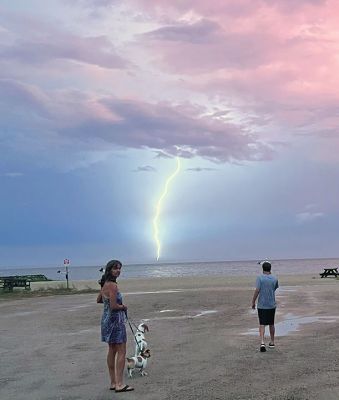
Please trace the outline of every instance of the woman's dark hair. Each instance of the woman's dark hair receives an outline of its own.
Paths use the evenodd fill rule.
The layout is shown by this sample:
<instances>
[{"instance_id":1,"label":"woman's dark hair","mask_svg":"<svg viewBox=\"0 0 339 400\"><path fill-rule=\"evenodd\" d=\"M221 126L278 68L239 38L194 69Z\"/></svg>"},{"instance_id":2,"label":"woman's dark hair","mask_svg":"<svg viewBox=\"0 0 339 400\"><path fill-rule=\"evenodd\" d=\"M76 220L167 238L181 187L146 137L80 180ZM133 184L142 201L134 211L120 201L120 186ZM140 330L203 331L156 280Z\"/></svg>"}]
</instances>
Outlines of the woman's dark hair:
<instances>
[{"instance_id":1,"label":"woman's dark hair","mask_svg":"<svg viewBox=\"0 0 339 400\"><path fill-rule=\"evenodd\" d=\"M104 274L102 276L101 280L99 280L99 283L102 288L104 284L107 281L116 282L116 277L113 277L111 273L111 270L116 268L118 267L122 267L122 263L118 260L110 260L106 265Z\"/></svg>"}]
</instances>

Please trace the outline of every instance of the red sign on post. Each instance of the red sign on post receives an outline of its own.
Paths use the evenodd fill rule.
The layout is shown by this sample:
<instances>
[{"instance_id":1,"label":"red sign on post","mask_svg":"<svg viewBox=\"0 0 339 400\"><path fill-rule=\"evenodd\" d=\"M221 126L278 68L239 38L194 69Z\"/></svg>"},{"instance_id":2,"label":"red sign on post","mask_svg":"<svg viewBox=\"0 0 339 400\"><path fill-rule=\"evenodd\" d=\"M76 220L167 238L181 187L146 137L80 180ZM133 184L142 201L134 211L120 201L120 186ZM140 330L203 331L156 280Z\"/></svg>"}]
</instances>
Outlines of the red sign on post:
<instances>
[{"instance_id":1,"label":"red sign on post","mask_svg":"<svg viewBox=\"0 0 339 400\"><path fill-rule=\"evenodd\" d=\"M69 265L70 264L70 260L68 259L64 259L64 265Z\"/></svg>"}]
</instances>

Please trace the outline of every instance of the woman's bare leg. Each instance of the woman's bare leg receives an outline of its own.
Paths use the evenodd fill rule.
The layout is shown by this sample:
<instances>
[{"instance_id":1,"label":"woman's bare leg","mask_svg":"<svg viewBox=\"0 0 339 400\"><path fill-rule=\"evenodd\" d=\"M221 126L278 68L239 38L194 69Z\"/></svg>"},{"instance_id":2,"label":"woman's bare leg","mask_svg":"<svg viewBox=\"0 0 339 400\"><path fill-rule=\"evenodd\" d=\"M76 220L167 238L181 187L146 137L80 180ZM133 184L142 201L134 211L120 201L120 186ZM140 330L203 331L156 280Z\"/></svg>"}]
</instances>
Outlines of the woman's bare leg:
<instances>
[{"instance_id":1,"label":"woman's bare leg","mask_svg":"<svg viewBox=\"0 0 339 400\"><path fill-rule=\"evenodd\" d=\"M115 344L109 344L108 352L107 357L107 364L110 378L111 384L110 388L115 388L116 384L115 371L115 361L116 357L117 349Z\"/></svg>"},{"instance_id":2,"label":"woman's bare leg","mask_svg":"<svg viewBox=\"0 0 339 400\"><path fill-rule=\"evenodd\" d=\"M117 351L116 358L116 380L115 378L116 385L116 389L119 390L123 388L124 387L123 378L124 369L125 365L126 353L126 343L122 343L120 344L116 344Z\"/></svg>"}]
</instances>

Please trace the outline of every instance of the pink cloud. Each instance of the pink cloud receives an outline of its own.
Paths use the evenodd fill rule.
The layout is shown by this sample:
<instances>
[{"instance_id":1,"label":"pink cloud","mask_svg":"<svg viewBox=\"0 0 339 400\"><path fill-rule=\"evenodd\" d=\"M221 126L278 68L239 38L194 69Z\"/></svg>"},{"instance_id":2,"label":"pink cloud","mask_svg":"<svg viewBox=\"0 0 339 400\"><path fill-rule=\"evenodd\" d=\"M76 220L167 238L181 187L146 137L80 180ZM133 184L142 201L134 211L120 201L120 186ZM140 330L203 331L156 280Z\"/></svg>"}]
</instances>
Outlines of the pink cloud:
<instances>
[{"instance_id":1,"label":"pink cloud","mask_svg":"<svg viewBox=\"0 0 339 400\"><path fill-rule=\"evenodd\" d=\"M0 58L7 71L25 65L26 78L18 70L12 84L18 91L25 79L30 83L33 75L37 88L45 85L39 81L39 69L43 64L44 81L50 87L49 77L57 79L65 72L65 89L57 91L41 90L40 95L47 97L41 104L41 113L52 113L51 126L58 134L78 140L89 138L125 148L153 148L160 156L177 154L179 146L182 155L186 157L201 156L218 161L271 159L273 152L264 139L277 142L286 135L315 135L329 137L336 134L338 123L336 115L339 99L336 89L339 85L337 47L339 36L339 7L335 1L301 0L297 2L273 0L185 1L129 1L124 4L134 12L129 21L135 36L119 43L122 56L117 53L115 44L106 32L85 37L42 22L39 26L33 18L24 17L5 20L0 24L11 34L0 45ZM117 4L108 0L83 0L75 4L104 8ZM36 103L24 95L21 101L38 110ZM142 21L141 28L131 24L138 24L136 16ZM34 85L26 85L29 93ZM218 110L213 114L214 104ZM133 73L129 68L133 64Z\"/></svg>"},{"instance_id":2,"label":"pink cloud","mask_svg":"<svg viewBox=\"0 0 339 400\"><path fill-rule=\"evenodd\" d=\"M331 37L331 27L334 33L338 22L338 16L331 23L330 20L334 18L319 7L312 7L308 13L301 7L313 2L300 2L300 9L292 15L286 15L280 12L278 8L265 6L266 2L260 2L260 5L249 19L247 15L247 10L243 7L243 15L238 15L236 21L228 14L213 14L209 12L210 18L206 20L206 14L200 19L192 21L186 20L177 20L172 23L147 33L144 37L152 40L152 45L156 47L163 56L164 64L176 72L187 73L191 70L201 73L207 73L213 70L227 69L233 66L243 69L252 69L258 65L270 66L279 63L282 67L303 64L323 56L332 57L337 35ZM186 57L178 57L181 52Z\"/></svg>"},{"instance_id":3,"label":"pink cloud","mask_svg":"<svg viewBox=\"0 0 339 400\"><path fill-rule=\"evenodd\" d=\"M164 0L130 0L129 2L134 4L137 7L141 5L144 10L152 15L162 16L171 12L174 14L181 15L190 12L205 16L229 16L233 18L240 16L247 16L256 13L262 9L277 9L281 12L286 12L290 13L304 8L314 8L323 6L327 0L301 0L297 1L291 0L214 0L207 1L201 0L174 0L170 1ZM96 0L93 0L94 5Z\"/></svg>"},{"instance_id":4,"label":"pink cloud","mask_svg":"<svg viewBox=\"0 0 339 400\"><path fill-rule=\"evenodd\" d=\"M22 63L36 65L55 62L59 60L77 62L83 63L110 69L123 69L127 67L128 63L122 57L118 55L113 44L105 35L84 37L61 28L57 26L55 22L48 24L46 22L26 16L9 14L4 14L3 24L7 31L7 41L0 42L0 60L15 61Z\"/></svg>"},{"instance_id":5,"label":"pink cloud","mask_svg":"<svg viewBox=\"0 0 339 400\"><path fill-rule=\"evenodd\" d=\"M198 21L190 24L186 22L180 21L175 24L171 26L164 26L158 29L149 32L143 35L146 39L157 40L161 40L167 42L176 42L196 44L207 43L211 43L216 40L218 40L218 36L220 35L220 27L217 23L206 19L202 19Z\"/></svg>"},{"instance_id":6,"label":"pink cloud","mask_svg":"<svg viewBox=\"0 0 339 400\"><path fill-rule=\"evenodd\" d=\"M9 46L3 46L0 52L0 59L4 59L8 60L13 59L24 63L39 64L61 59L71 61L76 61L99 66L105 68L125 68L126 64L121 57L116 54L112 45L105 37L94 37L80 38L73 35L64 35L58 37L52 36L48 37L44 36L41 40L33 41L22 39L13 45Z\"/></svg>"},{"instance_id":7,"label":"pink cloud","mask_svg":"<svg viewBox=\"0 0 339 400\"><path fill-rule=\"evenodd\" d=\"M20 109L25 110L28 104L29 106L29 110L42 116L48 116L48 111L46 107L46 102L48 98L41 90L36 87L32 85L25 84L20 82L9 79L0 79L0 97L2 101L2 110L12 111ZM8 115L6 111L2 116Z\"/></svg>"},{"instance_id":8,"label":"pink cloud","mask_svg":"<svg viewBox=\"0 0 339 400\"><path fill-rule=\"evenodd\" d=\"M176 14L171 14L174 21L144 35L144 37L155 50L159 65L170 73L183 75L184 85L191 90L217 97L225 102L231 101L240 112L254 113L259 125L268 121L275 124L280 130L286 128L293 130L307 129L308 134L320 134L336 129L338 119L332 116L339 103L339 96L337 90L339 79L337 72L339 68L338 50L339 34L339 4L333 1L272 1L260 0L256 1L201 2L157 2L157 14L162 15L167 10L175 10ZM152 12L150 5L143 2L146 12ZM193 15L192 19L184 13L189 13Z\"/></svg>"},{"instance_id":9,"label":"pink cloud","mask_svg":"<svg viewBox=\"0 0 339 400\"><path fill-rule=\"evenodd\" d=\"M183 157L189 157L200 156L218 162L237 160L263 160L272 158L272 148L256 138L254 134L240 125L221 121L206 115L206 110L188 105L173 105L169 103L150 103L127 99L118 99L112 96L99 97L78 91L55 91L45 92L18 82L4 82L0 81L0 85L7 90L1 90L0 99L0 105L5 98L8 106L8 94L13 92L11 107L15 112L16 119L6 112L7 117L3 119L2 124L9 124L13 132L22 130L22 121L25 121L24 129L34 131L35 135L43 138L46 128L56 136L74 143L76 147L90 143L93 150L102 148L103 142L113 147L142 149L147 148L169 155L175 155L179 154ZM35 113L37 117L30 124L29 119L23 119L20 110L15 106L18 100L27 114ZM25 96L15 96L19 92Z\"/></svg>"},{"instance_id":10,"label":"pink cloud","mask_svg":"<svg viewBox=\"0 0 339 400\"><path fill-rule=\"evenodd\" d=\"M194 73L198 74L210 72L216 70L231 68L247 69L268 63L271 59L274 53L275 49L271 38L261 32L241 33L243 32L225 32L221 26L211 21L203 20L192 24L188 23L164 27L148 33L143 36L151 40L150 46L157 46L163 55L163 59L162 66L171 70L177 73L190 74Z\"/></svg>"},{"instance_id":11,"label":"pink cloud","mask_svg":"<svg viewBox=\"0 0 339 400\"><path fill-rule=\"evenodd\" d=\"M105 68L125 68L126 64L121 57L116 54L112 45L105 37L92 37L82 38L71 35L63 35L63 37L56 37L50 38L46 37L38 41L33 41L19 40L15 45L3 47L0 53L0 58L8 60L12 59L27 63L40 64L60 59L81 62L96 65Z\"/></svg>"},{"instance_id":12,"label":"pink cloud","mask_svg":"<svg viewBox=\"0 0 339 400\"><path fill-rule=\"evenodd\" d=\"M70 0L65 0L63 1L67 4L78 3L85 6L92 7L101 7L106 8L118 3L118 0L76 0L68 1Z\"/></svg>"}]
</instances>

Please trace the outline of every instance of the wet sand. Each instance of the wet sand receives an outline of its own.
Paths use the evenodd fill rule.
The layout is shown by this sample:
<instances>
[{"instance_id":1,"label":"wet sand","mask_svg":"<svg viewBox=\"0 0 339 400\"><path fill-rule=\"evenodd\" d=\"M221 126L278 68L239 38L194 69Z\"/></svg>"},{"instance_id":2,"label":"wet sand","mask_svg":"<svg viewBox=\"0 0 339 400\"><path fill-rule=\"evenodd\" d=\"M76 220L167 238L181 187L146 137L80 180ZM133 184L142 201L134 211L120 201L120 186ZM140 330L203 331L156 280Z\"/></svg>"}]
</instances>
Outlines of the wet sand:
<instances>
[{"instance_id":1,"label":"wet sand","mask_svg":"<svg viewBox=\"0 0 339 400\"><path fill-rule=\"evenodd\" d=\"M105 362L107 345L100 343L100 321L102 306L95 303L94 293L0 299L0 331L1 337L0 358L0 393L2 399L63 400L83 399L93 400L118 398L139 399L209 399L338 400L339 390L337 354L339 349L339 312L337 306L339 298L339 280L323 279L313 275L295 276L279 276L280 287L277 296L278 307L276 316L277 330L276 349L261 354L258 349L257 324L257 316L251 312L250 306L255 278L251 277L172 278L145 280L120 280L120 288L124 295L124 302L128 305L130 318L137 323L146 318L151 331L146 336L152 354L147 369L148 377L141 377L137 374L126 382L134 386L136 392L115 394L108 390L109 384ZM128 353L133 354L134 344L128 327ZM78 288L96 287L96 282L77 282Z\"/></svg>"}]
</instances>

